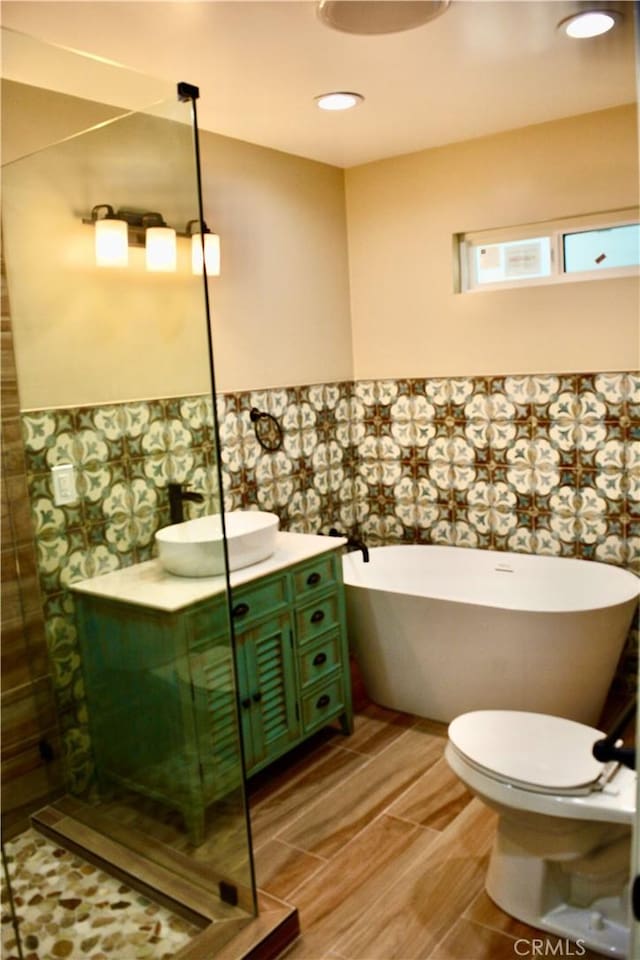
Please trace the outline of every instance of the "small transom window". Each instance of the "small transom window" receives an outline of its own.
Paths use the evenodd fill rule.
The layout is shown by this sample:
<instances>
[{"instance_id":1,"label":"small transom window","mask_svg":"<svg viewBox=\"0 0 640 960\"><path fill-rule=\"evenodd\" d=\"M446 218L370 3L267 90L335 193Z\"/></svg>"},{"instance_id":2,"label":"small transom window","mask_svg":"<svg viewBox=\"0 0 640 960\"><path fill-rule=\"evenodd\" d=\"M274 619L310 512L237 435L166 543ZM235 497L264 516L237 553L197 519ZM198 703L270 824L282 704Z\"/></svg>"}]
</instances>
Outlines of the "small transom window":
<instances>
[{"instance_id":1,"label":"small transom window","mask_svg":"<svg viewBox=\"0 0 640 960\"><path fill-rule=\"evenodd\" d=\"M640 224L637 210L633 209L545 223L465 234L456 236L459 258L459 288L461 292L601 277L617 277L637 274L640 263Z\"/></svg>"}]
</instances>

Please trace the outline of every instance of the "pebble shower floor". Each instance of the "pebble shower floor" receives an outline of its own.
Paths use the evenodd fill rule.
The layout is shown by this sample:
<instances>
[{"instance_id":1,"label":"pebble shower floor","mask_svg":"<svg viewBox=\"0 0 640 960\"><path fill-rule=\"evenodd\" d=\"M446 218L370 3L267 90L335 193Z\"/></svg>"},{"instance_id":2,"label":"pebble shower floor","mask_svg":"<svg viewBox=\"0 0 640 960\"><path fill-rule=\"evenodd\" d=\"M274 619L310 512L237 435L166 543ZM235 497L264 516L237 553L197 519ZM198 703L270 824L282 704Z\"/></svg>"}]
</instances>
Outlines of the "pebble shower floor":
<instances>
[{"instance_id":1,"label":"pebble shower floor","mask_svg":"<svg viewBox=\"0 0 640 960\"><path fill-rule=\"evenodd\" d=\"M200 930L102 871L29 828L5 845L14 903L18 919L24 960L58 960L64 958L93 960L168 960ZM8 893L3 877L2 900L2 960L20 960L9 907Z\"/></svg>"}]
</instances>

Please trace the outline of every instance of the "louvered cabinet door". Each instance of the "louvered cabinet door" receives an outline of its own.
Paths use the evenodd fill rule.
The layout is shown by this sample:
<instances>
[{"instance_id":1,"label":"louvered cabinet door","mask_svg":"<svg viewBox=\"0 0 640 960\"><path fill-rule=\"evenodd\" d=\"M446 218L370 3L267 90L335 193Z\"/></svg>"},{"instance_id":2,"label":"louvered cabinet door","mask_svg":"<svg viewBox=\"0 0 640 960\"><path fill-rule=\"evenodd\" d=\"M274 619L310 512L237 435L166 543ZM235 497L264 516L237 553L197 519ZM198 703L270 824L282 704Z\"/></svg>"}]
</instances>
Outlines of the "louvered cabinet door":
<instances>
[{"instance_id":1,"label":"louvered cabinet door","mask_svg":"<svg viewBox=\"0 0 640 960\"><path fill-rule=\"evenodd\" d=\"M280 614L245 632L238 640L242 674L240 708L243 727L247 773L251 773L275 759L289 749L300 736L299 711L297 705L295 667L290 614Z\"/></svg>"},{"instance_id":2,"label":"louvered cabinet door","mask_svg":"<svg viewBox=\"0 0 640 960\"><path fill-rule=\"evenodd\" d=\"M189 656L199 762L206 804L219 798L240 785L242 778L242 768L240 742L236 713L236 699L232 652L227 646L213 646L212 648Z\"/></svg>"}]
</instances>

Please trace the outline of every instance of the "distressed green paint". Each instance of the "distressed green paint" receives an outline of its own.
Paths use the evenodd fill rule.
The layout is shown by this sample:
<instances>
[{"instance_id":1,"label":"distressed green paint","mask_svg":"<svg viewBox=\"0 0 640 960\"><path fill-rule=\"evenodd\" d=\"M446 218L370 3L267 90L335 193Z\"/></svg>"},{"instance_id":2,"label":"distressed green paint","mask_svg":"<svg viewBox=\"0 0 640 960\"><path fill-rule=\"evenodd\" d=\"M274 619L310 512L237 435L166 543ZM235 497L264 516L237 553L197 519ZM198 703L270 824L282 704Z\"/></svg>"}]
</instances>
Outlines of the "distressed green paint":
<instances>
[{"instance_id":1,"label":"distressed green paint","mask_svg":"<svg viewBox=\"0 0 640 960\"><path fill-rule=\"evenodd\" d=\"M192 843L203 842L205 809L242 783L240 736L244 747L245 772L248 777L281 756L316 729L338 718L345 733L352 731L349 665L340 559L334 554L324 555L268 577L260 578L232 593L235 663L234 669L226 597L218 595L174 614L84 594L76 595L79 636L98 789L107 797L117 784L162 801L182 813ZM336 653L329 669L305 684L302 665L308 650L317 650L330 637ZM310 640L304 628L306 615L327 609L336 611Z\"/></svg>"}]
</instances>

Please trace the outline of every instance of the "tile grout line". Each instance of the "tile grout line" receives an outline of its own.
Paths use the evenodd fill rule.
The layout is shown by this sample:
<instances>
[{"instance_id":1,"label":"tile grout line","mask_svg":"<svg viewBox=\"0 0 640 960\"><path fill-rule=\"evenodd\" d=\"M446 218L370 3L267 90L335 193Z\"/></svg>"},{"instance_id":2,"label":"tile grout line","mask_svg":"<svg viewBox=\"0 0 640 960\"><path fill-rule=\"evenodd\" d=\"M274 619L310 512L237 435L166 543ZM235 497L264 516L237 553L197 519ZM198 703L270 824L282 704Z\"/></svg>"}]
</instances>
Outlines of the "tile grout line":
<instances>
[{"instance_id":1,"label":"tile grout line","mask_svg":"<svg viewBox=\"0 0 640 960\"><path fill-rule=\"evenodd\" d=\"M381 811L375 817L359 830L339 849L338 854L339 855L349 848L361 835L365 831L385 816L385 811ZM302 881L292 892L289 896L296 894L312 877L309 877ZM336 857L331 857L326 860L326 865L331 865ZM313 874L314 877L321 871L319 870ZM415 833L418 832L416 827ZM307 851L302 851L306 853Z\"/></svg>"},{"instance_id":2,"label":"tile grout line","mask_svg":"<svg viewBox=\"0 0 640 960\"><path fill-rule=\"evenodd\" d=\"M281 833L293 825L310 811L326 801L326 798L332 794L336 789L343 789L345 784L357 773L371 763L371 758L362 764L342 781L334 786L327 793L313 801L310 805L297 813L292 819L287 821L276 833L271 836L271 839L279 839Z\"/></svg>"},{"instance_id":3,"label":"tile grout line","mask_svg":"<svg viewBox=\"0 0 640 960\"><path fill-rule=\"evenodd\" d=\"M273 835L272 839L277 839L283 842L280 838L280 834L294 824L299 819L317 806L322 802L339 786L342 788L349 780L384 754L414 728L413 725L404 731L401 735L397 737L382 750L377 754L372 756L356 770L345 779L340 785L336 785L330 792L313 803L289 823L283 826L277 833ZM424 770L403 790L386 806L381 810L366 824L351 837L348 842L349 843L358 836L372 824L378 820L383 816L386 815L398 820L403 820L403 818L399 817L392 813L389 813L390 807L400 800L417 782L423 775L429 772L438 760ZM407 820L406 822L421 830L430 830L431 828L426 828ZM445 831L432 831L437 834L441 834ZM329 858L326 862L330 862L333 858ZM313 853L310 851L302 851L306 853ZM355 753L355 751L350 752Z\"/></svg>"},{"instance_id":4,"label":"tile grout line","mask_svg":"<svg viewBox=\"0 0 640 960\"><path fill-rule=\"evenodd\" d=\"M409 826L413 827L413 839L417 838L419 834L427 830L433 834L431 847L442 834L429 828L422 828L415 824L410 823L387 813L383 810L367 824L349 839L348 843L341 848L339 854L347 849L366 830L385 816L400 822L407 822ZM300 883L288 896L289 901L295 906L294 898L302 887L310 880L317 877L325 867L316 870L313 875ZM334 950L338 957L344 957L339 948L342 939L339 938L322 952L323 956L331 954ZM394 885L400 883L405 876L415 865L415 861L408 863L405 869L399 876L395 878ZM366 906L368 910L387 895L389 889L385 889ZM327 860L327 864L332 863L332 859ZM301 930L301 935L304 936L304 930ZM347 939L351 932L350 930L347 934Z\"/></svg>"},{"instance_id":5,"label":"tile grout line","mask_svg":"<svg viewBox=\"0 0 640 960\"><path fill-rule=\"evenodd\" d=\"M465 811L461 811L451 822L444 831L431 831L434 835L432 839L432 843L429 846L429 852L433 852L433 847L445 842L444 839L445 835L449 828L456 824L459 818ZM403 880L414 868L417 861L415 861L409 863L406 867L394 880L394 886L401 884ZM386 896L387 891L385 891L373 899L368 905L366 909L369 911ZM459 915L449 929L449 932L461 916ZM452 856L447 856L445 860L450 860ZM338 949L340 942L339 941L335 945ZM352 931L347 936L347 942L350 935ZM422 958L422 960L428 960L428 958ZM384 815L384 812L380 814L380 816ZM416 828L417 833L420 828Z\"/></svg>"},{"instance_id":6,"label":"tile grout line","mask_svg":"<svg viewBox=\"0 0 640 960\"><path fill-rule=\"evenodd\" d=\"M270 802L273 798L277 798L282 792L294 786L312 770L315 766L320 764L329 759L329 752L333 747L332 743L328 742L321 745L318 751L319 756L314 758L312 753L308 757L304 757L299 761L302 765L303 761L309 765L300 770L284 783L266 796L256 800L249 795L248 800L249 809L253 803L256 807L263 803ZM339 743L335 746L339 750L345 750ZM355 751L347 750L350 754Z\"/></svg>"},{"instance_id":7,"label":"tile grout line","mask_svg":"<svg viewBox=\"0 0 640 960\"><path fill-rule=\"evenodd\" d=\"M423 824L405 817L398 816L397 814L389 812L390 807L381 812L381 816L384 815L390 818L417 828L422 831L427 831L432 832L437 835L442 834L444 830L439 830L433 827L423 825Z\"/></svg>"},{"instance_id":8,"label":"tile grout line","mask_svg":"<svg viewBox=\"0 0 640 960\"><path fill-rule=\"evenodd\" d=\"M476 902L484 895L488 895L484 886L483 887L476 896L468 905L464 913L460 915L460 918L494 932L502 934L512 940L518 940L519 938L508 932L483 921L472 917L468 916L467 911L471 909Z\"/></svg>"},{"instance_id":9,"label":"tile grout line","mask_svg":"<svg viewBox=\"0 0 640 960\"><path fill-rule=\"evenodd\" d=\"M329 863L330 859L318 854L312 853L285 840L278 839L277 842L297 852L318 860L322 865Z\"/></svg>"}]
</instances>

